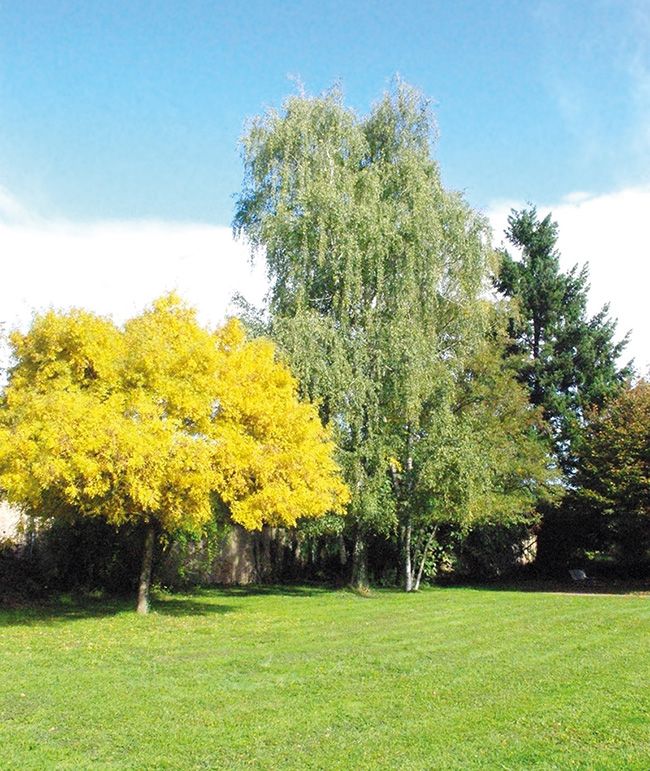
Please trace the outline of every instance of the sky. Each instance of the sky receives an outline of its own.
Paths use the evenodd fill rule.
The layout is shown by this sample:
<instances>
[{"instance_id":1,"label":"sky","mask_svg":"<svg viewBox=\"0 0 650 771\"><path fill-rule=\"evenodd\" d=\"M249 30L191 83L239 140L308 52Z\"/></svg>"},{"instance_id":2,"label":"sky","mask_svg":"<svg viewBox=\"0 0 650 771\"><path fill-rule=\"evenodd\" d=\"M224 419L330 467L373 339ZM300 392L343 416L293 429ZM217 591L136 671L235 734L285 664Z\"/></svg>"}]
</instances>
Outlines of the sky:
<instances>
[{"instance_id":1,"label":"sky","mask_svg":"<svg viewBox=\"0 0 650 771\"><path fill-rule=\"evenodd\" d=\"M607 301L622 333L632 330L628 352L643 373L650 363L650 321L645 296L650 277L648 240L644 222L650 209L650 0L522 0L280 1L217 2L148 0L0 0L0 321L6 329L27 325L34 311L77 304L123 321L163 292L175 289L197 308L203 321L213 324L223 318L235 290L260 303L265 289L263 265L250 266L245 244L233 240L230 225L243 174L238 144L247 120L295 92L299 81L310 94L340 83L348 104L364 115L397 74L431 98L439 125L435 152L446 187L462 191L470 204L490 217L498 246L509 211L534 202L541 215L551 211L559 224L563 267L590 262L592 313Z\"/></svg>"}]
</instances>

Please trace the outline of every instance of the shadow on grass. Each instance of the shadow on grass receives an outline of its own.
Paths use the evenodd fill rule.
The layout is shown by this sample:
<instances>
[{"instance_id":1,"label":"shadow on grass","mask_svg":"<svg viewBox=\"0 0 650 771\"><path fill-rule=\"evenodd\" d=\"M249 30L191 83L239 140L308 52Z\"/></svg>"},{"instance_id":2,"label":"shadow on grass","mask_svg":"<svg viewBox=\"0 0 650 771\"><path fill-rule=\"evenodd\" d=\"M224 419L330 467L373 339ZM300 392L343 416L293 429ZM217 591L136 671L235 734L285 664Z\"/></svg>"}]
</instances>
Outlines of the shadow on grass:
<instances>
[{"instance_id":1,"label":"shadow on grass","mask_svg":"<svg viewBox=\"0 0 650 771\"><path fill-rule=\"evenodd\" d=\"M133 604L124 599L113 599L75 598L65 595L41 599L5 599L0 605L0 626L28 625L45 623L68 622L91 618L98 618L114 616L127 610Z\"/></svg>"},{"instance_id":2,"label":"shadow on grass","mask_svg":"<svg viewBox=\"0 0 650 771\"><path fill-rule=\"evenodd\" d=\"M255 585L237 586L223 586L198 590L197 592L213 593L216 589L221 594L225 596L241 597L252 596L277 596L300 597L309 597L327 594L342 589L339 587L324 585L271 585L253 584Z\"/></svg>"},{"instance_id":3,"label":"shadow on grass","mask_svg":"<svg viewBox=\"0 0 650 771\"><path fill-rule=\"evenodd\" d=\"M124 614L135 614L135 597L116 597L60 594L38 599L28 599L20 596L0 597L0 627L19 625L62 623L86 619L108 617ZM320 585L253 585L239 586L203 587L179 594L153 594L151 606L152 614L177 617L218 615L236 611L238 607L228 603L228 597L232 599L259 596L311 597L329 593L336 588Z\"/></svg>"},{"instance_id":4,"label":"shadow on grass","mask_svg":"<svg viewBox=\"0 0 650 771\"><path fill-rule=\"evenodd\" d=\"M289 597L302 598L323 596L335 592L353 592L350 588L322 585L252 585L248 586L206 587L176 595L167 593L152 597L151 615L174 617L222 615L240 610L236 600L248 597ZM70 623L79 620L107 618L119 615L135 616L135 598L82 596L63 594L36 600L0 597L0 628L12 626ZM532 579L519 581L503 581L438 585L430 588L439 591L467 590L481 592L517 592L536 594L591 595L613 595L626 596L650 594L650 581L592 581L586 584L573 584L560 581ZM388 594L407 595L399 588L372 589L367 596L373 598Z\"/></svg>"},{"instance_id":5,"label":"shadow on grass","mask_svg":"<svg viewBox=\"0 0 650 771\"><path fill-rule=\"evenodd\" d=\"M40 600L17 600L0 602L0 627L23 625L66 623L80 620L105 618L125 614L135 615L135 598L112 598L74 597L67 594ZM169 596L152 600L151 613L160 616L201 616L220 615L237 610L233 605L203 600L199 597L184 595L179 597Z\"/></svg>"},{"instance_id":6,"label":"shadow on grass","mask_svg":"<svg viewBox=\"0 0 650 771\"><path fill-rule=\"evenodd\" d=\"M154 600L152 604L151 611L157 615L172 616L200 616L221 615L233 612L237 610L235 606L213 601L202 601L200 595L196 596L188 596L184 595L180 597L168 596L163 599ZM132 609L133 605L129 607Z\"/></svg>"},{"instance_id":7,"label":"shadow on grass","mask_svg":"<svg viewBox=\"0 0 650 771\"><path fill-rule=\"evenodd\" d=\"M650 593L650 581L608 581L595 579L584 583L571 583L549 579L544 580L536 579L521 581L506 581L450 585L445 588L464 588L479 591L506 592L539 593L575 595L634 595Z\"/></svg>"}]
</instances>

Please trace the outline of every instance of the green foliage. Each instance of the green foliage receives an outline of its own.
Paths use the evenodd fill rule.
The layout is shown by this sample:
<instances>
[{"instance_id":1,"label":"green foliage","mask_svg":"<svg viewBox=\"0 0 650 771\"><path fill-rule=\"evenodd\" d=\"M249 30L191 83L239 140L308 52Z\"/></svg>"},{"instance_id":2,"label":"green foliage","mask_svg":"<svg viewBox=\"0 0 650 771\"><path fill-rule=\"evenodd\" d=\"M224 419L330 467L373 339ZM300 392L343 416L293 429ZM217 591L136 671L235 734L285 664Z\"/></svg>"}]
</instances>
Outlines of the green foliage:
<instances>
[{"instance_id":1,"label":"green foliage","mask_svg":"<svg viewBox=\"0 0 650 771\"><path fill-rule=\"evenodd\" d=\"M527 387L533 404L541 407L556 454L564 471L571 474L575 465L575 446L584 422L585 412L594 405L600 406L619 391L630 371L629 367L619 368L617 361L627 341L615 342L616 323L608 317L607 305L591 319L587 314L588 278L587 268L573 268L564 274L560 269L557 247L558 227L548 214L541 222L534 207L511 213L506 236L521 253L521 260L516 260L504 250L497 286L502 293L515 301L510 322L511 352L519 357L521 378Z\"/></svg>"},{"instance_id":2,"label":"green foliage","mask_svg":"<svg viewBox=\"0 0 650 771\"><path fill-rule=\"evenodd\" d=\"M650 557L650 384L643 380L625 390L601 410L591 415L580 447L575 498L588 510L596 513L609 522L608 536L621 552L621 557L628 562L641 562Z\"/></svg>"},{"instance_id":3,"label":"green foliage","mask_svg":"<svg viewBox=\"0 0 650 771\"><path fill-rule=\"evenodd\" d=\"M528 523L517 524L507 523L494 525L489 524L475 526L458 544L455 550L456 564L456 575L482 580L521 573L523 567L534 560L536 545L536 537Z\"/></svg>"},{"instance_id":4,"label":"green foliage","mask_svg":"<svg viewBox=\"0 0 650 771\"><path fill-rule=\"evenodd\" d=\"M592 318L586 313L589 287L587 268L573 267L568 273L560 271L560 256L557 250L558 228L550 214L540 221L535 207L520 211L513 211L509 218L508 239L522 254L518 261L503 251L498 287L505 296L513 300L509 323L510 351L533 404L541 408L545 427L540 433L547 436L565 480L568 493L563 503L543 507L544 521L540 534L539 559L546 567L566 570L566 566L579 562L586 549L596 548L609 540L609 535L574 489L581 484L576 477L582 439L588 416L594 408L603 407L619 393L630 373L631 366L621 367L617 363L627 341L615 342L616 324L609 318L607 305Z\"/></svg>"},{"instance_id":5,"label":"green foliage","mask_svg":"<svg viewBox=\"0 0 650 771\"><path fill-rule=\"evenodd\" d=\"M35 541L30 561L43 591L61 590L88 591L103 590L113 594L128 594L134 592L138 571L142 558L142 528L131 523L115 527L100 518L77 517L70 520L54 520L41 532Z\"/></svg>"},{"instance_id":6,"label":"green foliage","mask_svg":"<svg viewBox=\"0 0 650 771\"><path fill-rule=\"evenodd\" d=\"M433 121L428 102L416 91L399 81L365 119L345 107L338 89L315 99L302 95L288 99L282 112L270 111L251 124L242 144L246 176L234 224L265 257L271 282L270 306L272 334L285 353L306 394L320 401L321 416L335 427L341 462L352 497L349 510L358 535L400 533L408 555L410 531L438 519L505 516L507 476L481 468L485 447L474 441L479 417L456 412L458 382L484 339L491 313L482 298L492 265L486 221L469 208L460 195L444 190L432 152ZM521 514L530 509L527 495L516 501L511 494L508 506Z\"/></svg>"},{"instance_id":7,"label":"green foliage","mask_svg":"<svg viewBox=\"0 0 650 771\"><path fill-rule=\"evenodd\" d=\"M468 528L476 524L498 524L502 525L529 524L534 520L537 505L541 502L555 500L559 494L557 473L553 470L546 446L540 439L541 410L530 407L525 389L517 381L517 373L503 357L503 332L500 316L494 313L492 334L486 337L467 365L458 384L455 413L462 426L461 435L466 437L462 488L470 490L464 507L468 514L463 521Z\"/></svg>"}]
</instances>

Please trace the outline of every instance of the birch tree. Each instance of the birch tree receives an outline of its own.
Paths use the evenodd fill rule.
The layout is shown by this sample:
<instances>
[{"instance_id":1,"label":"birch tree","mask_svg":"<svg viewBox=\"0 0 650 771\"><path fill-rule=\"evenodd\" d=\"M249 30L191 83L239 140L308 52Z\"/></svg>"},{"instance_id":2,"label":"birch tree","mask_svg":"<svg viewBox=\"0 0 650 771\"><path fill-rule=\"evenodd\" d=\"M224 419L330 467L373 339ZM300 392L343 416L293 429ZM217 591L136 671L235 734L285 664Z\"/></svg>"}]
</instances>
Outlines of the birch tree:
<instances>
[{"instance_id":1,"label":"birch tree","mask_svg":"<svg viewBox=\"0 0 650 771\"><path fill-rule=\"evenodd\" d=\"M322 417L334 426L341 462L352 495L348 511L355 530L353 582L364 583L365 540L368 532L398 533L402 544L405 589L412 589L411 545L419 479L426 469L423 447L440 425L448 424L457 376L484 329L485 307L480 298L487 281L491 257L486 221L468 207L461 195L444 190L432 151L434 124L428 101L412 88L398 81L365 118L346 108L338 89L316 98L300 95L287 99L281 111L270 111L251 122L243 141L245 180L233 225L266 260L270 284L270 311L273 331L308 396L320 399Z\"/></svg>"}]
</instances>

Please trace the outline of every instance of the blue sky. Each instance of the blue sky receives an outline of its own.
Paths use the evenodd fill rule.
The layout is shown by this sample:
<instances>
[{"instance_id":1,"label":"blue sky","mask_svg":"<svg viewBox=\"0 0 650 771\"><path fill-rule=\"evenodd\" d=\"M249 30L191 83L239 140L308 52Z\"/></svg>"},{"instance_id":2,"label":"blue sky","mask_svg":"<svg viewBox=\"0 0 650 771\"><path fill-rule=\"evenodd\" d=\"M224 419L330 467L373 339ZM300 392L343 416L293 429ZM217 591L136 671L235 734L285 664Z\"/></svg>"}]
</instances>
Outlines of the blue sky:
<instances>
[{"instance_id":1,"label":"blue sky","mask_svg":"<svg viewBox=\"0 0 650 771\"><path fill-rule=\"evenodd\" d=\"M650 4L627 2L393 2L179 2L20 1L0 3L0 182L20 198L43 210L83 219L102 217L156 217L229 224L242 173L237 146L244 120L270 104L276 105L294 88L290 77L300 77L309 91L318 92L340 79L350 104L365 113L395 72L422 90L435 101L440 133L437 155L448 186L464 190L472 205L485 208L495 199L555 200L572 191L604 192L648 177L642 134L648 115L649 34Z\"/></svg>"},{"instance_id":2,"label":"blue sky","mask_svg":"<svg viewBox=\"0 0 650 771\"><path fill-rule=\"evenodd\" d=\"M643 362L645 306L624 319L642 298L606 294L616 283L608 272L628 261L627 272L647 264L647 247L638 238L610 242L626 254L594 253L610 236L591 232L611 216L612 239L629 210L630 192L643 217L650 180L650 3L646 0L593 0L589 2L465 0L384 2L323 0L316 2L169 2L72 0L0 0L0 217L16 226L5 235L4 261L10 244L33 274L36 255L26 247L27 221L38 221L41 234L67 226L78 247L93 251L99 223L139 236L138 223L183 223L183 227L229 226L242 173L237 143L245 120L294 91L293 78L300 78L309 92L319 92L339 80L350 104L363 114L380 95L396 72L434 100L440 135L436 151L446 186L464 191L469 203L489 213L498 230L510 205L530 201L565 213L568 262L591 260L596 301L610 299L625 328L632 326ZM37 307L58 297L51 283L40 293L21 288L22 306ZM180 266L168 281L188 280ZM88 285L78 296L95 296ZM76 283L76 273L61 280ZM602 201L612 202L603 215Z\"/></svg>"}]
</instances>

